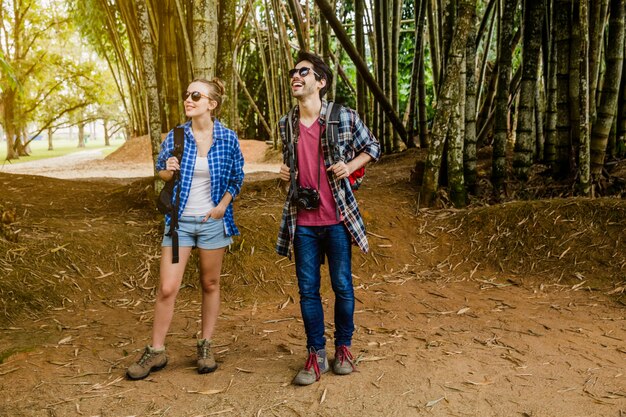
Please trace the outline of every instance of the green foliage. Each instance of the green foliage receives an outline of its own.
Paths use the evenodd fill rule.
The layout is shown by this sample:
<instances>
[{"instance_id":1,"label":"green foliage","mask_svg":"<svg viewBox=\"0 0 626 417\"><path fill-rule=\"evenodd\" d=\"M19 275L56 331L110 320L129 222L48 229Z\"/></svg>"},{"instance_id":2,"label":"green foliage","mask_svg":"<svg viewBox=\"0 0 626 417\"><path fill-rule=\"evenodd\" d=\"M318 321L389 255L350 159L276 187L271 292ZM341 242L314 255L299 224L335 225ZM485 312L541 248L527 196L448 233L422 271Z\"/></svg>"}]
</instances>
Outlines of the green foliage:
<instances>
[{"instance_id":1,"label":"green foliage","mask_svg":"<svg viewBox=\"0 0 626 417\"><path fill-rule=\"evenodd\" d=\"M245 43L240 52L242 56L240 74L243 81L252 96L254 97L256 105L261 109L267 109L268 105L268 100L266 92L264 75L260 55L260 53L266 53L259 49L255 42L251 40ZM261 138L265 140L270 140L269 136L263 128L246 95L240 88L238 99L238 110L241 117L240 122L242 124L240 136L247 138ZM254 36L250 33L243 33L250 39Z\"/></svg>"},{"instance_id":2,"label":"green foliage","mask_svg":"<svg viewBox=\"0 0 626 417\"><path fill-rule=\"evenodd\" d=\"M356 108L356 95L338 74L334 74L337 78L337 88L336 90L335 101L352 108ZM340 60L342 63L342 67L348 78L351 82L353 87L356 86L356 68L346 53L342 53Z\"/></svg>"},{"instance_id":3,"label":"green foliage","mask_svg":"<svg viewBox=\"0 0 626 417\"><path fill-rule=\"evenodd\" d=\"M17 85L22 86L8 106L12 106L15 115L12 123L18 131L29 130L33 136L48 128L55 128L88 118L93 119L105 113L112 119L120 113L117 97L111 93L115 91L111 76L106 67L76 35L76 29L69 17L64 3L57 1L47 1L45 9L40 2L32 2L28 8L19 9L20 3L15 3L17 13L11 10L2 14L4 32L0 32L8 41L0 43L0 53L2 73L11 75L0 80L0 91L14 90ZM18 18L23 22L20 26L14 23ZM15 49L14 45L24 45L19 49Z\"/></svg>"},{"instance_id":4,"label":"green foliage","mask_svg":"<svg viewBox=\"0 0 626 417\"><path fill-rule=\"evenodd\" d=\"M0 49L0 73L3 77L3 78L7 80L6 88L7 86L12 89L16 89L19 87L19 83L17 79L14 71L10 64L6 60L2 51ZM0 82L0 94L3 90L3 85Z\"/></svg>"}]
</instances>

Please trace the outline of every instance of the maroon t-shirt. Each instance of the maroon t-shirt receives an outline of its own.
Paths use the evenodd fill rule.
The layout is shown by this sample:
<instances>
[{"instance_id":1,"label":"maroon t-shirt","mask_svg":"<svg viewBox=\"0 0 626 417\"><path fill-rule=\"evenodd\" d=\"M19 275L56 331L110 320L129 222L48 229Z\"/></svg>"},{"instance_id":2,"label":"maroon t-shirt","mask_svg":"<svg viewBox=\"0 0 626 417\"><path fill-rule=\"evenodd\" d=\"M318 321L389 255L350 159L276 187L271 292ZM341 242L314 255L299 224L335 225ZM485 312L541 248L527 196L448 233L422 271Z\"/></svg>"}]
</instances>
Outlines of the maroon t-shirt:
<instances>
[{"instance_id":1,"label":"maroon t-shirt","mask_svg":"<svg viewBox=\"0 0 626 417\"><path fill-rule=\"evenodd\" d=\"M309 128L300 122L299 129L300 131L297 149L298 184L303 187L318 189L320 196L320 205L318 209L310 210L298 209L297 219L296 224L303 226L326 226L341 223L337 216L337 211L324 164L322 152L320 145L321 126L317 118L314 123ZM319 173L319 190L318 187L318 171Z\"/></svg>"}]
</instances>

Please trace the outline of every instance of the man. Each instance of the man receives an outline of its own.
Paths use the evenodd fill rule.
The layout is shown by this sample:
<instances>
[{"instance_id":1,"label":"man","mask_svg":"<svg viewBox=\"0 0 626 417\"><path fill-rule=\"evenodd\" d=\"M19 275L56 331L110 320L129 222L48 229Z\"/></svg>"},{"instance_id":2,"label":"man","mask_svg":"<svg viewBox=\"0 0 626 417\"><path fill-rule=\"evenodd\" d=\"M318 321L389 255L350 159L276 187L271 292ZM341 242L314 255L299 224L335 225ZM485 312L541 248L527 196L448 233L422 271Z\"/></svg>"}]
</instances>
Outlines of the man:
<instances>
[{"instance_id":1,"label":"man","mask_svg":"<svg viewBox=\"0 0 626 417\"><path fill-rule=\"evenodd\" d=\"M304 367L296 376L293 382L298 385L309 385L319 380L321 374L329 370L324 333L324 314L320 294L320 269L325 257L328 261L332 287L335 294L335 354L332 372L341 375L350 374L355 368L350 348L354 327L354 295L351 270L351 242L356 243L364 253L369 249L364 226L349 180L350 174L380 157L380 145L353 110L342 107L339 119L339 134L333 144L327 141L325 134L328 117L328 102L322 98L332 82L333 73L320 57L308 52L300 52L294 69L290 70L292 94L299 103L279 122L283 148L283 163L280 173L280 178L291 183L285 204L276 248L279 255L290 257L293 248L300 296L300 303L307 339L308 357Z\"/></svg>"}]
</instances>

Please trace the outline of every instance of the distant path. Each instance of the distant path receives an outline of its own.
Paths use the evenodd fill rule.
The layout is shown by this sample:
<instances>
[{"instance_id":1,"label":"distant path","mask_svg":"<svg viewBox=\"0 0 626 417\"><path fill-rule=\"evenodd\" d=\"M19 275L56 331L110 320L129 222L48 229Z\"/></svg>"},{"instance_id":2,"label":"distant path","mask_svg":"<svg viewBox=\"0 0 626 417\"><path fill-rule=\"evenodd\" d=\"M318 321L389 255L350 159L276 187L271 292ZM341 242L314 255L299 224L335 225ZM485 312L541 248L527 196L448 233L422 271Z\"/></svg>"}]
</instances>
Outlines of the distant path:
<instances>
[{"instance_id":1,"label":"distant path","mask_svg":"<svg viewBox=\"0 0 626 417\"><path fill-rule=\"evenodd\" d=\"M44 171L50 169L56 169L60 167L65 167L72 166L89 161L105 159L101 149L93 149L74 152L66 155L56 157L24 162L19 162L3 161L0 167L0 172L21 173L32 173L35 171Z\"/></svg>"},{"instance_id":2,"label":"distant path","mask_svg":"<svg viewBox=\"0 0 626 417\"><path fill-rule=\"evenodd\" d=\"M37 175L61 179L100 178L134 178L149 177L153 175L152 161L128 161L124 162L107 160L100 150L84 150L62 156L26 162L16 163L5 162L0 165L0 173L7 173ZM258 151L249 146L242 146L244 157L247 161L244 166L245 174L260 172L279 173L280 164L258 162ZM252 141L241 141L245 142L257 142L264 145L264 142Z\"/></svg>"}]
</instances>

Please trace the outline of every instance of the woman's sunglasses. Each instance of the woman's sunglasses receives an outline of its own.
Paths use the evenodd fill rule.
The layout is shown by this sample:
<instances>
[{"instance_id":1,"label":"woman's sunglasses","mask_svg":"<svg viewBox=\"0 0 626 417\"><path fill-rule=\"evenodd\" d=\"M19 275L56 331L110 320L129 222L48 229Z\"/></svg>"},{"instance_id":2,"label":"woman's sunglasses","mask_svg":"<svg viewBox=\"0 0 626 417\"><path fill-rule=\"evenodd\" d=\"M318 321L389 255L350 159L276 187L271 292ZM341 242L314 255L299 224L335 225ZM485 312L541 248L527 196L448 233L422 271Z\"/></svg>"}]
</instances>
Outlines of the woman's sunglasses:
<instances>
[{"instance_id":1,"label":"woman's sunglasses","mask_svg":"<svg viewBox=\"0 0 626 417\"><path fill-rule=\"evenodd\" d=\"M320 75L311 68L307 67L302 67L300 68L294 68L290 70L289 71L289 78L293 78L293 76L297 73L302 77L306 77L309 73L311 70L318 78L322 78Z\"/></svg>"},{"instance_id":2,"label":"woman's sunglasses","mask_svg":"<svg viewBox=\"0 0 626 417\"><path fill-rule=\"evenodd\" d=\"M191 96L191 98L194 102L198 102L201 98L205 98L210 99L208 96L203 94L198 91L195 91L191 92L187 91L182 94L182 98L184 102L188 99L187 98Z\"/></svg>"}]
</instances>

